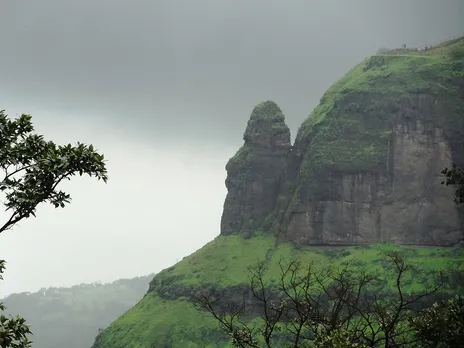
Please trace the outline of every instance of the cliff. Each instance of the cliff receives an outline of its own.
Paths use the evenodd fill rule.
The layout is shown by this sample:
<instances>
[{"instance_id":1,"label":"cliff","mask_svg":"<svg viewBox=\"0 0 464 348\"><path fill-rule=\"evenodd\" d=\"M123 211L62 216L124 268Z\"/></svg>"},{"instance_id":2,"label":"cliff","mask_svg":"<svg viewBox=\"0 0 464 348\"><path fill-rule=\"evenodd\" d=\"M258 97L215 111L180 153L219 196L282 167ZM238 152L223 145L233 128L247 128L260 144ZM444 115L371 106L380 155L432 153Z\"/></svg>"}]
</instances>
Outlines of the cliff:
<instances>
[{"instance_id":1,"label":"cliff","mask_svg":"<svg viewBox=\"0 0 464 348\"><path fill-rule=\"evenodd\" d=\"M274 208L276 197L279 193L281 177L285 173L287 165L287 156L291 148L290 139L290 131L284 121L284 116L280 108L273 101L267 101L256 106L251 115L243 138L245 143L228 162L226 166L227 173L226 186L229 191L225 201L221 225L221 233L227 235L237 231L247 234L255 231L263 225L265 219Z\"/></svg>"},{"instance_id":2,"label":"cliff","mask_svg":"<svg viewBox=\"0 0 464 348\"><path fill-rule=\"evenodd\" d=\"M453 202L453 188L440 185L443 179L440 172L453 163L464 165L463 137L464 133L464 59L455 48L444 55L414 51L406 52L393 52L368 58L358 65L326 92L318 106L299 129L294 146L290 146L288 129L285 125L281 111L274 102L259 104L252 113L244 136L245 144L227 164L227 194L221 226L221 234L226 235L236 232L245 233L259 229L276 232L280 239L301 244L332 244L347 245L383 242L423 245L452 245L462 240L461 216ZM451 42L459 48L460 42Z\"/></svg>"}]
</instances>

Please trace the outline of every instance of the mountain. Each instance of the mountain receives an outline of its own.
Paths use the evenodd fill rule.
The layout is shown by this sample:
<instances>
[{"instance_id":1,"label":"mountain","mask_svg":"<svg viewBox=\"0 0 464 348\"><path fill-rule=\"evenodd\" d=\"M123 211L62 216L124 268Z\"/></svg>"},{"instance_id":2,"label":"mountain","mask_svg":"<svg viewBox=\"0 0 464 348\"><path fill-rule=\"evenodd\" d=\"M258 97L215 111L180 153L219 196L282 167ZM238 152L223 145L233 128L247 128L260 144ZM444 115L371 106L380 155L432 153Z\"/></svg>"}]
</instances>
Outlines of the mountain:
<instances>
[{"instance_id":1,"label":"mountain","mask_svg":"<svg viewBox=\"0 0 464 348\"><path fill-rule=\"evenodd\" d=\"M150 275L128 279L120 279L113 282L104 284L98 283L76 285L72 287L45 288L33 293L26 292L8 295L3 301L9 314L14 316L19 315L23 316L31 327L32 334L33 348L86 348L91 346L98 332L104 328L139 301L147 291L149 283L155 274Z\"/></svg>"},{"instance_id":2,"label":"mountain","mask_svg":"<svg viewBox=\"0 0 464 348\"><path fill-rule=\"evenodd\" d=\"M327 91L316 108L300 127L294 145L290 141L290 135L282 110L271 100L257 105L252 112L244 134L244 144L226 166L228 192L224 205L220 235L202 248L175 265L159 273L151 282L149 290L142 300L116 320L96 338L93 348L210 347L228 346L227 339L218 329L217 323L208 315L197 310L191 301L200 290L213 287L228 297L247 297L248 269L260 261L266 262L271 280L279 277L279 260L315 261L318 266L345 264L350 261L380 275L386 271L385 261L378 253L388 250L399 250L412 265L430 270L464 269L464 248L456 247L463 238L461 213L453 203L453 189L442 185L440 171L453 163L464 166L464 37L425 50L401 49L378 53L357 65ZM414 290L422 276L415 272L408 286ZM386 286L394 286L386 277Z\"/></svg>"}]
</instances>

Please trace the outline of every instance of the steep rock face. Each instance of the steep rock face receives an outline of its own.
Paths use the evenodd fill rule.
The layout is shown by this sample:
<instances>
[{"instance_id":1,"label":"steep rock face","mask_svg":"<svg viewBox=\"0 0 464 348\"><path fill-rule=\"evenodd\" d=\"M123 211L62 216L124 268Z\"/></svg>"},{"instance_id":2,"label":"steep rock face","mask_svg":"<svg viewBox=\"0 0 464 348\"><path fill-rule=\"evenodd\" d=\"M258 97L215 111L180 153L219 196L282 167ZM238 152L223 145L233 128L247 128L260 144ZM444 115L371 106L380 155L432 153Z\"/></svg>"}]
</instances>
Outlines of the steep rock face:
<instances>
[{"instance_id":1,"label":"steep rock face","mask_svg":"<svg viewBox=\"0 0 464 348\"><path fill-rule=\"evenodd\" d=\"M463 239L462 218L453 201L453 188L441 185L441 171L453 163L464 166L464 55L447 53L425 55L417 53L373 56L365 60L329 89L318 106L300 128L293 149L287 141L276 157L269 146L260 146L266 151L255 151L253 159L239 164L235 157L228 164L228 195L224 207L222 234L240 231L245 233L258 228L274 231L280 239L303 244L338 244L345 245L384 242L395 242L401 244L452 245ZM236 155L249 153L253 147L245 138L245 145ZM262 144L268 144L271 137L264 134Z\"/></svg>"},{"instance_id":2,"label":"steep rock face","mask_svg":"<svg viewBox=\"0 0 464 348\"><path fill-rule=\"evenodd\" d=\"M226 184L228 192L225 202L221 224L221 234L226 235L236 232L249 233L261 227L266 217L273 211L280 184L280 178L286 167L286 157L291 147L290 140L290 132L285 123L285 119L280 108L273 101L266 101L256 106L251 115L243 138L245 142L234 157L230 159L226 166L227 174Z\"/></svg>"},{"instance_id":3,"label":"steep rock face","mask_svg":"<svg viewBox=\"0 0 464 348\"><path fill-rule=\"evenodd\" d=\"M284 238L303 244L357 244L381 242L396 242L402 244L418 244L441 245L453 244L462 239L461 220L453 201L453 188L441 185L442 177L440 173L443 168L451 166L453 159L451 147L442 130L431 115L438 113L438 99L431 95L419 94L413 96L406 105L400 105L398 111L389 114L387 118L392 120L392 127L386 132L384 160L374 164L371 170L357 170L356 166L339 169L335 166L326 170L329 179L325 180L327 190L317 191L321 187L311 190L311 184L302 179L299 183L301 188L296 192L298 202L287 212L286 220L281 231ZM310 155L314 155L309 144Z\"/></svg>"}]
</instances>

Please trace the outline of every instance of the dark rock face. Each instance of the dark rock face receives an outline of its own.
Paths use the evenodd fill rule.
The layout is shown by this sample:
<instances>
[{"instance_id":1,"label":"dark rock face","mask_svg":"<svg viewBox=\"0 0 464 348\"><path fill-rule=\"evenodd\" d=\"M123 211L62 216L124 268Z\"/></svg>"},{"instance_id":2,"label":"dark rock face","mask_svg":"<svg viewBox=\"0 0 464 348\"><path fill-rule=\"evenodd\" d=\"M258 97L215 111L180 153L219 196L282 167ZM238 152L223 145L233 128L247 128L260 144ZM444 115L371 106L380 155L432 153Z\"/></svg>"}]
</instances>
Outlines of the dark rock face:
<instances>
[{"instance_id":1,"label":"dark rock face","mask_svg":"<svg viewBox=\"0 0 464 348\"><path fill-rule=\"evenodd\" d=\"M225 202L221 223L221 234L226 235L237 232L246 233L253 232L262 226L266 218L273 210L280 186L281 178L286 169L286 156L291 148L289 128L285 125L285 118L280 108L273 101L267 101L256 106L251 115L243 138L245 143L229 161L226 166L227 174L226 185L228 192Z\"/></svg>"},{"instance_id":2,"label":"dark rock face","mask_svg":"<svg viewBox=\"0 0 464 348\"><path fill-rule=\"evenodd\" d=\"M386 115L392 122L384 156L383 166L369 170L357 170L356 166L339 169L335 167L327 169L325 176L316 177L318 190L312 189L313 182L301 178L292 178L295 187L293 198L281 222L279 232L281 239L303 244L328 244L351 245L390 242L401 244L424 245L452 245L460 241L463 237L460 214L453 201L453 188L441 185L443 178L440 173L445 167L450 168L453 162L460 162L458 156L453 156L457 146L445 134L440 124L438 115L447 111L441 109L440 101L435 95L417 94L409 98L407 103L399 102L399 108ZM314 156L316 149L311 148L311 142L299 164L300 175L306 157ZM294 152L303 151L297 143ZM375 103L375 95L370 99Z\"/></svg>"}]
</instances>

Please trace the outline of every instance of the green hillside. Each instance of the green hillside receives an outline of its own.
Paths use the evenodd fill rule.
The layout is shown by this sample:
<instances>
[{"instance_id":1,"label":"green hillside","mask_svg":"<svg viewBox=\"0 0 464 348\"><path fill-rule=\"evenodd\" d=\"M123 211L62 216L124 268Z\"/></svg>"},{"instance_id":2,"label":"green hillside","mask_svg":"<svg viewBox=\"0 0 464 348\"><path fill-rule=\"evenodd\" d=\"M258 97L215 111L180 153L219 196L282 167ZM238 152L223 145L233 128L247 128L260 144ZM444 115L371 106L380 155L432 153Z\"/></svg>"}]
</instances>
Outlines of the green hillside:
<instances>
[{"instance_id":1,"label":"green hillside","mask_svg":"<svg viewBox=\"0 0 464 348\"><path fill-rule=\"evenodd\" d=\"M228 340L218 329L217 323L208 315L198 311L191 300L195 293L209 286L224 289L231 294L239 293L240 286L248 283L247 268L255 266L259 261L266 261L270 278L276 280L281 273L277 263L282 259L288 261L298 259L308 262L314 262L319 268L328 265L341 266L350 261L380 275L389 270L381 251L397 250L403 254L407 262L424 271L457 269L464 271L464 248L410 247L382 244L346 247L313 247L278 242L272 233L260 232L246 237L239 231L232 235L220 236L177 264L159 273L150 284L150 289L141 301L115 321L96 338L93 348L228 347ZM321 184L320 169L347 170L355 165L356 169L369 171L375 169L385 161L388 141L388 128L392 126L390 120L373 118L368 120L358 116L369 115L367 109L357 113L350 112L350 107L357 107L346 102L351 94L358 98L370 99L362 107L367 108L396 108L391 114L401 110L397 104L402 96L429 92L440 97L440 102L443 107L438 121L449 136L448 140L456 146L463 143L462 136L464 110L458 108L462 106L453 102L461 97L464 75L464 39L444 43L427 51L405 50L390 51L367 58L331 87L323 97L320 104L302 125L296 138L297 146L303 153L311 142L311 153L321 156L306 155L298 173L299 183L313 195L328 188ZM421 273L413 273L408 282L407 291L415 291L422 278ZM344 114L331 111L339 109L342 98L344 102ZM299 206L299 195L293 196L293 206ZM393 288L393 281L387 277L387 287ZM376 94L378 98L372 100L366 96Z\"/></svg>"},{"instance_id":2,"label":"green hillside","mask_svg":"<svg viewBox=\"0 0 464 348\"><path fill-rule=\"evenodd\" d=\"M228 346L224 337L217 329L217 324L209 315L199 312L187 298L194 290L212 283L224 288L249 282L247 268L252 267L259 261L268 260L270 276L276 279L281 272L278 263L281 258L288 260L298 258L303 261L314 261L322 267L329 264L341 265L349 260L355 260L357 264L375 272L383 272L384 268L379 253L390 250L398 250L403 252L408 262L429 270L443 270L454 267L456 261L464 271L464 248L428 248L400 247L386 244L363 247L329 248L313 247L295 248L289 244L276 244L275 237L260 233L248 239L238 235L220 236L174 266L160 272L151 283L149 293L136 305L114 322L98 337L94 347L105 348L186 347L217 347ZM409 286L412 291L418 283L413 281Z\"/></svg>"},{"instance_id":3,"label":"green hillside","mask_svg":"<svg viewBox=\"0 0 464 348\"><path fill-rule=\"evenodd\" d=\"M33 333L32 339L34 348L77 348L90 347L99 331L104 328L139 301L147 291L150 280L153 278L153 274L131 279L120 279L111 283L103 284L97 283L76 285L72 287L46 288L34 293L19 293L8 296L4 301L8 313L25 317Z\"/></svg>"}]
</instances>

